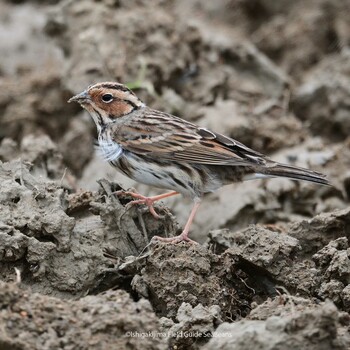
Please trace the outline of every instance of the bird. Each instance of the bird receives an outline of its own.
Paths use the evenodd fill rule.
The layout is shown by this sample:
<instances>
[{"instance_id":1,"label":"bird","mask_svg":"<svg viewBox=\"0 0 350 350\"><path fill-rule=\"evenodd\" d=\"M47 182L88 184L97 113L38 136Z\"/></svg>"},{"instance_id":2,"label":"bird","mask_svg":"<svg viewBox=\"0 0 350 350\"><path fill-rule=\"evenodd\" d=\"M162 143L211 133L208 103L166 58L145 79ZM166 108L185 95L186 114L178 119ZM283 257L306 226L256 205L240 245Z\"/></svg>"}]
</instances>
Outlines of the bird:
<instances>
[{"instance_id":1,"label":"bird","mask_svg":"<svg viewBox=\"0 0 350 350\"><path fill-rule=\"evenodd\" d=\"M126 176L138 182L171 191L160 195L149 197L133 192L123 191L135 199L130 203L147 205L152 216L159 217L152 204L161 199L180 194L191 198L194 204L187 221L180 235L173 237L162 237L154 236L152 239L173 243L185 242L196 243L189 236L190 228L204 194L215 191L224 185L254 179L281 177L312 182L324 185L330 185L329 180L322 173L291 165L279 163L233 139L170 114L149 107L139 99L133 91L123 84L116 82L102 82L88 86L85 90L69 99L68 102L78 102L91 116L97 127L99 149L104 159Z\"/></svg>"}]
</instances>

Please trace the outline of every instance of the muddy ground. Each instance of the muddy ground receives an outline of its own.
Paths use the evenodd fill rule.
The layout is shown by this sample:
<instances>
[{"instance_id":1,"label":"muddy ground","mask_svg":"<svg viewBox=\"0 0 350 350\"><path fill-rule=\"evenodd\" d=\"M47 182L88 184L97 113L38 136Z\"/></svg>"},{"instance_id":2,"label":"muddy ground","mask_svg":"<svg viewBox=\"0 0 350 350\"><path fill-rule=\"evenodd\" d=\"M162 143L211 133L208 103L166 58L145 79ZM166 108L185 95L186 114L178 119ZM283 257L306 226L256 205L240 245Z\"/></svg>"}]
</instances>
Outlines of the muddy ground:
<instances>
[{"instance_id":1,"label":"muddy ground","mask_svg":"<svg viewBox=\"0 0 350 350\"><path fill-rule=\"evenodd\" d=\"M265 0L221 0L213 2L194 0L115 0L55 1L2 1L0 5L0 349L350 349L350 204L350 2L346 0L273 1ZM228 186L204 198L191 234L201 245L149 243L153 235L172 236L179 232L192 203L179 197L156 206L163 217L157 221L141 207L126 209L129 198L119 199L112 194L116 189L134 187L146 195L157 191L126 179L99 159L94 149L95 128L88 115L77 106L66 103L67 99L90 84L105 80L116 80L127 84L150 106L170 112L235 138L277 160L311 168L327 174L334 186L325 187L283 179L260 180Z\"/></svg>"}]
</instances>

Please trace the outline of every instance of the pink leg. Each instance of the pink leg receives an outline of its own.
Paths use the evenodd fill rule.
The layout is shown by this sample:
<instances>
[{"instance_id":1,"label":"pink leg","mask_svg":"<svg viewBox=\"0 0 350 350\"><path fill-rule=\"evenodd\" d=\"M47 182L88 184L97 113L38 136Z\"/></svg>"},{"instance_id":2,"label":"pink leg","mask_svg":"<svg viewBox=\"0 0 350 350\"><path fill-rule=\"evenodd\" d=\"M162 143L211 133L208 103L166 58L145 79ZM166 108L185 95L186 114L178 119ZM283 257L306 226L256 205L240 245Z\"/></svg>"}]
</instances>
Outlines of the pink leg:
<instances>
[{"instance_id":1,"label":"pink leg","mask_svg":"<svg viewBox=\"0 0 350 350\"><path fill-rule=\"evenodd\" d=\"M182 241L186 241L195 244L199 244L188 237L190 228L197 211L200 205L200 201L196 202L191 211L190 215L184 228L181 234L177 236L173 237L166 238L158 236L155 236L151 239L153 239L165 242L174 243L174 244L178 243Z\"/></svg>"},{"instance_id":2,"label":"pink leg","mask_svg":"<svg viewBox=\"0 0 350 350\"><path fill-rule=\"evenodd\" d=\"M116 191L118 192L113 192L117 195L129 195L137 199L128 203L128 207L129 206L137 204L143 204L147 205L151 214L158 220L159 216L156 212L153 206L154 202L158 201L165 198L179 194L178 192L174 191L167 193L150 197L147 197L140 194L128 191Z\"/></svg>"}]
</instances>

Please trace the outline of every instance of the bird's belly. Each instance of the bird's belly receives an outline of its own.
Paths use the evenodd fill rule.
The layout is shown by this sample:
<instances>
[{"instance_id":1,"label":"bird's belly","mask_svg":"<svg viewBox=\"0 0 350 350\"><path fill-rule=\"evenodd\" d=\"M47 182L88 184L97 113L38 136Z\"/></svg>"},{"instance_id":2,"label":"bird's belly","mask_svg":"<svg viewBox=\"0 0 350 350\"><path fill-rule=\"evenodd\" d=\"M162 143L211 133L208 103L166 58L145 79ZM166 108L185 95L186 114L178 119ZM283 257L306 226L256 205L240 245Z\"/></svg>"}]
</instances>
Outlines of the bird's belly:
<instances>
[{"instance_id":1,"label":"bird's belly","mask_svg":"<svg viewBox=\"0 0 350 350\"><path fill-rule=\"evenodd\" d=\"M195 180L187 173L177 166L177 164L161 163L154 161L150 161L131 153L125 152L124 152L117 162L112 163L119 168L119 170L129 177L138 182L148 185L176 191L184 195L194 198L199 196L201 191L200 192L201 183L195 183Z\"/></svg>"}]
</instances>

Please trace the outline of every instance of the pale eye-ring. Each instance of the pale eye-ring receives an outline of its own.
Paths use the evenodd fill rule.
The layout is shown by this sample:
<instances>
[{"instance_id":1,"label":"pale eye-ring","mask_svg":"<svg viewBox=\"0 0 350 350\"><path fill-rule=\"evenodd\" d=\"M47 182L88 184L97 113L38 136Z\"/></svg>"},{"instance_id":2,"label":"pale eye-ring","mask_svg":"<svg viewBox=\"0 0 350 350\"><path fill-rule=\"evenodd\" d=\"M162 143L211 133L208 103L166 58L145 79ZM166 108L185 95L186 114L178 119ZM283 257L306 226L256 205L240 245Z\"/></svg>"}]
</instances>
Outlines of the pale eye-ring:
<instances>
[{"instance_id":1,"label":"pale eye-ring","mask_svg":"<svg viewBox=\"0 0 350 350\"><path fill-rule=\"evenodd\" d=\"M102 95L102 101L106 103L110 103L113 99L113 95L109 93L105 93L107 94Z\"/></svg>"}]
</instances>

